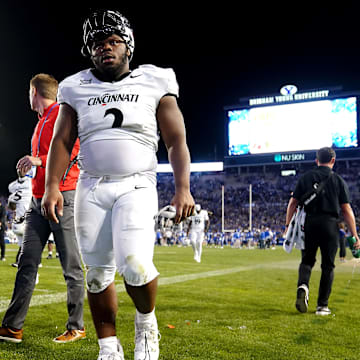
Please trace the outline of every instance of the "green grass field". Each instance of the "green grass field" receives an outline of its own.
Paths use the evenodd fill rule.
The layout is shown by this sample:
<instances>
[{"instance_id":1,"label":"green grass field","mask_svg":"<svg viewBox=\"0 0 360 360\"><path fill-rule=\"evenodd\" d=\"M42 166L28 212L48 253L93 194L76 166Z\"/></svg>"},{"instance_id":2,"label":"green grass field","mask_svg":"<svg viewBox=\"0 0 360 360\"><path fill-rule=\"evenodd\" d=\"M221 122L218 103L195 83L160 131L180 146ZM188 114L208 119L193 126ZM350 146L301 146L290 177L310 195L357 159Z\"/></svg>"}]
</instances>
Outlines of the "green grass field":
<instances>
[{"instance_id":1,"label":"green grass field","mask_svg":"<svg viewBox=\"0 0 360 360\"><path fill-rule=\"evenodd\" d=\"M191 248L157 247L155 251L155 263L160 273L156 314L161 334L160 349L160 359L173 360L207 359L263 359L285 360L302 359L320 360L339 359L344 360L359 359L360 325L360 264L352 259L349 253L346 263L337 262L334 285L329 305L333 314L325 318L314 315L320 274L318 263L315 267L311 278L309 312L305 314L298 313L294 307L296 291L297 271L300 254L296 249L289 256L279 247L275 250L261 250L204 248L202 261L199 265L193 260ZM17 344L0 342L0 360L33 359L96 360L98 353L97 341L89 310L86 302L84 315L88 338L71 344L54 344L52 339L64 331L67 317L65 300L66 289L58 259L47 260L44 252L43 267L39 270L40 281L36 288L24 327L23 343ZM117 331L125 352L125 359L133 359L134 309L123 287L121 278L117 277L119 311L118 316ZM7 249L7 262L0 262L1 289L0 296L0 313L1 319L11 297L16 270L10 266L16 254L16 245L9 245Z\"/></svg>"}]
</instances>

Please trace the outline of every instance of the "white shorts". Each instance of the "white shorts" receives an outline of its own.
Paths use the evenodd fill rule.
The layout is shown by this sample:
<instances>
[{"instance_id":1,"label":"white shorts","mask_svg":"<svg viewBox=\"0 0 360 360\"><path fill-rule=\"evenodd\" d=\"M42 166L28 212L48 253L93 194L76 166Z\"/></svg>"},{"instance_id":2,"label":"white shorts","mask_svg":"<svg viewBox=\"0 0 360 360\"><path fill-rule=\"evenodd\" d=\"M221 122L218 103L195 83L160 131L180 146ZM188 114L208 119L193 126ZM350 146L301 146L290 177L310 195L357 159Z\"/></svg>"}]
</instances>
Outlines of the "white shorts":
<instances>
[{"instance_id":1,"label":"white shorts","mask_svg":"<svg viewBox=\"0 0 360 360\"><path fill-rule=\"evenodd\" d=\"M83 172L79 178L75 199L75 226L76 234L83 260L87 267L101 267L110 270L116 267L121 276L129 263L134 257L146 266L146 283L151 281L159 275L152 261L154 248L155 229L154 217L158 210L158 201L156 187L146 176L138 174L126 177L118 177L110 176L96 177ZM140 286L145 284L133 283L125 279L129 285Z\"/></svg>"}]
</instances>

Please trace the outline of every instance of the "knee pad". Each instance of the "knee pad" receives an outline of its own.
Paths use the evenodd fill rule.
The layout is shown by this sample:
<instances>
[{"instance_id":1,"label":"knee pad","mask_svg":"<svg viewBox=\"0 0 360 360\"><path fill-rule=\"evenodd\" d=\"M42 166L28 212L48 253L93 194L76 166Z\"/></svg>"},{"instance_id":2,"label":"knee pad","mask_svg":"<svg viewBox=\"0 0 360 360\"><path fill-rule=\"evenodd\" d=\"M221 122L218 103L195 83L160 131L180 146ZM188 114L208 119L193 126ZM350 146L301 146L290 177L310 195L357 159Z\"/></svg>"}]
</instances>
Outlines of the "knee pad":
<instances>
[{"instance_id":1,"label":"knee pad","mask_svg":"<svg viewBox=\"0 0 360 360\"><path fill-rule=\"evenodd\" d=\"M116 271L116 267L88 267L86 276L86 280L87 288L90 293L99 293L105 290L114 280Z\"/></svg>"},{"instance_id":2,"label":"knee pad","mask_svg":"<svg viewBox=\"0 0 360 360\"><path fill-rule=\"evenodd\" d=\"M136 255L131 255L126 257L126 263L123 270L121 274L124 278L125 282L129 285L134 286L141 286L145 285L155 279L159 274L152 261L153 260L145 260L135 256Z\"/></svg>"}]
</instances>

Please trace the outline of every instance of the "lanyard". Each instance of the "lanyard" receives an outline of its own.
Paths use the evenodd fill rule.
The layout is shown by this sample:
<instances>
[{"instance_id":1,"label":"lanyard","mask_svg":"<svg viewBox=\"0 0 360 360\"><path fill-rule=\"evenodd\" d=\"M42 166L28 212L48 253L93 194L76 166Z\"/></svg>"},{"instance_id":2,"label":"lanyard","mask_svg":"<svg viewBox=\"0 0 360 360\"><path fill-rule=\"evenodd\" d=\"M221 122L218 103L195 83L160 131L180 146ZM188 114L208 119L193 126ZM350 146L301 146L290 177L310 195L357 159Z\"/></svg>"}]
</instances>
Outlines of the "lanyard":
<instances>
[{"instance_id":1,"label":"lanyard","mask_svg":"<svg viewBox=\"0 0 360 360\"><path fill-rule=\"evenodd\" d=\"M35 157L38 157L39 153L40 143L42 132L46 122L47 122L48 118L50 114L54 108L59 106L60 105L55 103L49 110L44 122L43 123L41 128L40 131L38 139L37 150ZM31 153L33 156L32 142L31 140Z\"/></svg>"}]
</instances>

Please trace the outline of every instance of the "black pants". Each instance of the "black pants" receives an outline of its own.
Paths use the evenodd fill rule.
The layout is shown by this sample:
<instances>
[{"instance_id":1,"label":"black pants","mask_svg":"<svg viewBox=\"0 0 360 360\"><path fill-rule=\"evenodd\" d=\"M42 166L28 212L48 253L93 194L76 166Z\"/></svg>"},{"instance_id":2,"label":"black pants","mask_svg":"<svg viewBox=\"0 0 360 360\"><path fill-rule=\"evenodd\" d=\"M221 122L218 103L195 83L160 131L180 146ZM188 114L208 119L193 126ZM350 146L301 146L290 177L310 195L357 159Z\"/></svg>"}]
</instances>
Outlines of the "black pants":
<instances>
[{"instance_id":1,"label":"black pants","mask_svg":"<svg viewBox=\"0 0 360 360\"><path fill-rule=\"evenodd\" d=\"M31 204L25 218L25 223L24 238L19 260L18 270L16 275L15 284L10 304L3 319L2 324L5 327L11 327L17 329L22 329L35 285L36 276L42 253L51 232L53 232L57 250L58 251L65 281L67 285L67 308L69 317L66 326L68 330L83 328L84 277L78 246L75 235L74 224L74 195L75 191L67 191L62 193L64 198L64 207L63 216L59 218L59 225L46 219L41 214L41 199L32 198Z\"/></svg>"},{"instance_id":2,"label":"black pants","mask_svg":"<svg viewBox=\"0 0 360 360\"><path fill-rule=\"evenodd\" d=\"M0 230L0 246L1 254L0 258L5 258L5 240L4 235L5 237L5 232L3 228L3 226Z\"/></svg>"},{"instance_id":3,"label":"black pants","mask_svg":"<svg viewBox=\"0 0 360 360\"><path fill-rule=\"evenodd\" d=\"M321 276L319 288L318 300L317 302L318 306L327 306L332 287L334 277L335 259L339 242L339 233L336 219L328 216L323 216L311 217L307 215L305 223L305 250L302 250L302 259L299 270L298 286L305 284L309 287L309 283L312 269L316 261L316 255L318 248L320 248L321 254Z\"/></svg>"}]
</instances>

